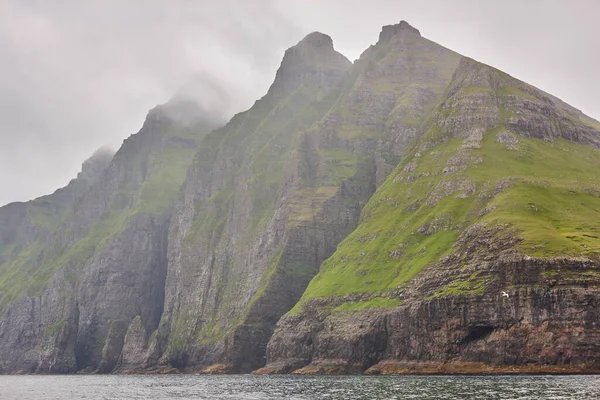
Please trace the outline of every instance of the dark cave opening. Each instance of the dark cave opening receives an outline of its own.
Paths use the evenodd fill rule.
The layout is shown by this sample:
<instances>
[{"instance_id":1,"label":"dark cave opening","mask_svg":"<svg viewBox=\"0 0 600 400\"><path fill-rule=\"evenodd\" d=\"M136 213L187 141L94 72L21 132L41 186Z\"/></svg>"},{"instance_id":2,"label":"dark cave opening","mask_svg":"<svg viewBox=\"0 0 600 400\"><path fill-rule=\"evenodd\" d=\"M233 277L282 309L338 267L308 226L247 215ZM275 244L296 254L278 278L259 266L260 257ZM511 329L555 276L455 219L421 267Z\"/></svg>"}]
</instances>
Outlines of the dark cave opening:
<instances>
[{"instance_id":1,"label":"dark cave opening","mask_svg":"<svg viewBox=\"0 0 600 400\"><path fill-rule=\"evenodd\" d=\"M463 344L469 343L475 341L483 339L491 334L495 329L494 327L485 325L478 325L469 327L468 333L462 341Z\"/></svg>"}]
</instances>

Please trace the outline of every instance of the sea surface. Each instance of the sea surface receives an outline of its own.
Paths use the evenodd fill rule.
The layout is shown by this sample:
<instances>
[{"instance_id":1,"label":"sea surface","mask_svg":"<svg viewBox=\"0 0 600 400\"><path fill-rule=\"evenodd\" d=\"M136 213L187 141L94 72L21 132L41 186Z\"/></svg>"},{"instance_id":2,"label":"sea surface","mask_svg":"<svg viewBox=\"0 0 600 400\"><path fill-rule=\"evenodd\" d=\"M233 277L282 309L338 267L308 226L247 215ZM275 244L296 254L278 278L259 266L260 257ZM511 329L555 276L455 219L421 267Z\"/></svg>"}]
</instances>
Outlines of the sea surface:
<instances>
[{"instance_id":1,"label":"sea surface","mask_svg":"<svg viewBox=\"0 0 600 400\"><path fill-rule=\"evenodd\" d=\"M239 399L249 400L278 399L359 399L363 400L386 399L533 399L600 399L600 376L351 376L337 377L315 376L268 376L234 375L218 376L184 375L61 375L57 376L0 376L0 400L99 399L105 400L154 399Z\"/></svg>"}]
</instances>

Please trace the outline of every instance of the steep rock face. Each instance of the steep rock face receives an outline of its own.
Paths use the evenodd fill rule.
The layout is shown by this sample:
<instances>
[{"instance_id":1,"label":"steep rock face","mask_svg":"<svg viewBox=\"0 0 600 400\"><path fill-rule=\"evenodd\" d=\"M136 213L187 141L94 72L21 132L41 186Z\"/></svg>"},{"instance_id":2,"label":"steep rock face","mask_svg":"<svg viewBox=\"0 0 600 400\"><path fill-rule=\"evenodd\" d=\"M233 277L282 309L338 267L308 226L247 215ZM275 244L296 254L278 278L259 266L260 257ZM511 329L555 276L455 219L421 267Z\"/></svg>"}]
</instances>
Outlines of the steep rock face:
<instances>
[{"instance_id":1,"label":"steep rock face","mask_svg":"<svg viewBox=\"0 0 600 400\"><path fill-rule=\"evenodd\" d=\"M0 348L4 355L0 371L72 372L81 369L99 369L104 372L112 370L119 359L127 325L138 315L145 319L144 326L150 332L156 328L162 311L166 262L167 234L170 211L200 138L219 124L211 118L202 117L202 110L196 110L197 119L186 119L185 125L176 117L183 107L189 115L189 105L175 100L151 111L141 131L127 139L108 165L97 175L95 164L107 161L105 152L98 153L85 163L81 173L68 187L48 197L52 200L59 194L63 198L74 198L71 205L45 233L28 242L16 237L21 252L0 266L0 282L8 284L2 289L3 314L0 320Z\"/></svg>"},{"instance_id":2,"label":"steep rock face","mask_svg":"<svg viewBox=\"0 0 600 400\"><path fill-rule=\"evenodd\" d=\"M439 372L482 372L489 366L501 372L517 366L534 371L598 371L600 325L595 311L599 301L600 244L597 240L600 200L596 172L599 161L597 124L574 109L544 93L494 69L464 58L458 67L441 103L433 112L423 137L413 142L405 158L365 206L359 227L340 244L335 254L324 263L299 302L279 323L268 347L269 364L262 372L333 373L388 373L414 371Z\"/></svg>"},{"instance_id":3,"label":"steep rock face","mask_svg":"<svg viewBox=\"0 0 600 400\"><path fill-rule=\"evenodd\" d=\"M106 329L112 327L115 322L127 324L137 316L141 317L146 331L151 332L157 327L163 307L166 266L167 220L153 215L140 214L131 217L126 228L118 237L108 243L89 260L82 274L78 294L78 305L79 321L77 342L78 346L78 365L86 365L98 360L104 360L101 354L107 333ZM104 373L113 369L121 350L111 350L118 355L109 363L104 363ZM125 330L115 330L112 335L115 341L124 340Z\"/></svg>"},{"instance_id":4,"label":"steep rock face","mask_svg":"<svg viewBox=\"0 0 600 400\"><path fill-rule=\"evenodd\" d=\"M27 297L19 300L10 306L0 321L0 341L3 355L0 361L0 372L14 372L18 371L33 372L38 370L57 373L72 372L76 370L74 363L75 354L74 347L76 332L73 327L77 322L77 315L73 312L74 306L73 285L63 274L59 273L54 277L41 296L31 298Z\"/></svg>"},{"instance_id":5,"label":"steep rock face","mask_svg":"<svg viewBox=\"0 0 600 400\"><path fill-rule=\"evenodd\" d=\"M103 202L111 206L102 214L110 231L109 238L101 248L96 248L80 274L80 283L78 293L77 367L99 367L105 372L113 369L120 355L127 327L138 315L146 332L151 333L158 325L163 306L166 268L167 237L171 206L185 177L185 172L203 135L217 125L211 120L186 121L186 125L180 125L175 112L181 109L181 105L168 104L151 112L139 134L128 139L131 143L125 143L114 159L122 161L106 174L105 187L115 187L115 192L103 192ZM90 194L91 206L82 205L82 209L93 210L99 201ZM88 214L76 224L85 224ZM114 325L124 329L111 329Z\"/></svg>"},{"instance_id":6,"label":"steep rock face","mask_svg":"<svg viewBox=\"0 0 600 400\"><path fill-rule=\"evenodd\" d=\"M334 50L332 38L327 35L317 32L313 32L285 52L282 62L267 96L278 98L283 98L298 89L300 85L309 85L315 87L322 85L325 91L332 87L332 83L339 81L341 72L345 72L349 68L350 64L346 57Z\"/></svg>"},{"instance_id":7,"label":"steep rock face","mask_svg":"<svg viewBox=\"0 0 600 400\"><path fill-rule=\"evenodd\" d=\"M118 368L123 371L136 370L147 368L146 358L148 338L146 332L148 331L143 327L141 317L137 316L130 324L124 338L124 346L121 353L121 359L119 363Z\"/></svg>"},{"instance_id":8,"label":"steep rock face","mask_svg":"<svg viewBox=\"0 0 600 400\"><path fill-rule=\"evenodd\" d=\"M148 348L163 352L159 363L182 368L203 368L213 364L225 364L232 371L248 371L264 364L266 345L277 320L294 305L322 262L334 252L338 243L357 226L360 211L377 186L394 167L428 113L440 99L461 57L421 37L415 29L404 23L384 35L352 65L334 50L329 36L314 32L287 51L270 91L248 111L234 117L228 125L205 138L190 170L183 195L172 220L169 237L169 257L164 312L159 330ZM139 366L151 364L147 358ZM139 350L141 343L131 347Z\"/></svg>"},{"instance_id":9,"label":"steep rock face","mask_svg":"<svg viewBox=\"0 0 600 400\"><path fill-rule=\"evenodd\" d=\"M297 235L288 230L288 198L300 188L294 177L305 154L295 151L297 144L302 141L303 131L330 107L332 97L327 95L340 83L351 63L333 49L331 39L325 35L314 33L286 52L276 78L268 93L248 111L235 116L229 124L208 136L203 142L188 175L183 196L172 219L169 237L169 262L163 319L155 338L163 353L161 363L168 363L176 367L205 366L215 363L226 363L238 368L251 369L262 357L261 352L244 357L246 339L239 339L248 328L247 321L253 314L253 306L263 295L271 292L270 281L282 273L295 273L300 281L307 281L306 272L315 269L326 255L313 254L322 252L314 242L306 261L292 255L293 246L303 246L294 239ZM256 345L263 352L275 321L301 294L303 287L280 289L278 295L284 295L273 306L279 310L260 312L251 334ZM304 249L311 245L311 240L305 240Z\"/></svg>"},{"instance_id":10,"label":"steep rock face","mask_svg":"<svg viewBox=\"0 0 600 400\"><path fill-rule=\"evenodd\" d=\"M21 298L26 290L35 291L36 282L32 282L36 277L43 252L43 240L65 219L69 212L93 185L97 184L110 164L113 154L110 150L102 148L97 151L83 163L81 172L66 187L59 189L52 194L24 203L12 203L0 208L0 313L4 314L0 322L0 347L4 356L0 362L0 371L33 371L37 369L54 372L69 372L73 370L75 332L72 328L78 317L73 311L74 292L73 277L61 272L52 277L41 295Z\"/></svg>"}]
</instances>

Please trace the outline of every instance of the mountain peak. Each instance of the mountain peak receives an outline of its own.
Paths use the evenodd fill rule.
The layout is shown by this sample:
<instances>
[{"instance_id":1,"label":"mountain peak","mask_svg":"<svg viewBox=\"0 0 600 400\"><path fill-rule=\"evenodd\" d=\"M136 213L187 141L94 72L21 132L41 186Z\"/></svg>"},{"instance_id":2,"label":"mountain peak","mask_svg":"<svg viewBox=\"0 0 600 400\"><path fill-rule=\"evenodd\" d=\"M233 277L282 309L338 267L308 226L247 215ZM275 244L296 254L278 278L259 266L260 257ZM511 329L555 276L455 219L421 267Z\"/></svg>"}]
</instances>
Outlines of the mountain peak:
<instances>
[{"instance_id":1,"label":"mountain peak","mask_svg":"<svg viewBox=\"0 0 600 400\"><path fill-rule=\"evenodd\" d=\"M311 32L295 45L286 50L282 61L270 91L278 96L287 95L297 87L300 82L318 82L327 86L337 79L350 68L351 62L344 56L335 50L333 46L333 42L330 36L319 32Z\"/></svg>"},{"instance_id":2,"label":"mountain peak","mask_svg":"<svg viewBox=\"0 0 600 400\"><path fill-rule=\"evenodd\" d=\"M337 62L341 59L345 59L345 57L336 51L333 46L333 41L331 37L325 34L318 32L312 32L306 36L295 45L286 50L282 63L282 67L291 64L312 64L332 61Z\"/></svg>"},{"instance_id":3,"label":"mountain peak","mask_svg":"<svg viewBox=\"0 0 600 400\"><path fill-rule=\"evenodd\" d=\"M95 151L92 156L91 156L83 162L81 170L78 174L77 178L83 178L91 181L95 181L109 165L115 153L113 150L106 146L103 146Z\"/></svg>"},{"instance_id":4,"label":"mountain peak","mask_svg":"<svg viewBox=\"0 0 600 400\"><path fill-rule=\"evenodd\" d=\"M296 46L309 47L316 49L323 50L328 51L326 50L334 51L332 38L328 35L316 31L309 34L302 39Z\"/></svg>"},{"instance_id":5,"label":"mountain peak","mask_svg":"<svg viewBox=\"0 0 600 400\"><path fill-rule=\"evenodd\" d=\"M398 24L392 25L386 25L382 27L382 30L379 36L379 43L389 42L395 36L401 34L405 34L412 35L421 36L419 30L413 27L406 21L402 20Z\"/></svg>"}]
</instances>

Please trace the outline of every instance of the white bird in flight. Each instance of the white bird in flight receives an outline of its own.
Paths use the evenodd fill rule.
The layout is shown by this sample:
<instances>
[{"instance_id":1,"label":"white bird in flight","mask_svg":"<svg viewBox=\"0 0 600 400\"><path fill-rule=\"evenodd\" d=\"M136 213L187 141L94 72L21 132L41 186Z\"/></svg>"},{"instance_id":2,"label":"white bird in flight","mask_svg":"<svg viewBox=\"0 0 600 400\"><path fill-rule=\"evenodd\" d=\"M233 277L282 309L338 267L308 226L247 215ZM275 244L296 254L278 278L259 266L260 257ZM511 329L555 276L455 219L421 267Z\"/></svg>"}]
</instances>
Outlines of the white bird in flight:
<instances>
[{"instance_id":1,"label":"white bird in flight","mask_svg":"<svg viewBox=\"0 0 600 400\"><path fill-rule=\"evenodd\" d=\"M509 298L510 296L507 292L503 291L502 290L501 294L504 298L505 297Z\"/></svg>"}]
</instances>

